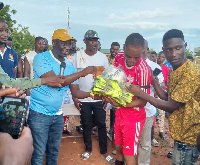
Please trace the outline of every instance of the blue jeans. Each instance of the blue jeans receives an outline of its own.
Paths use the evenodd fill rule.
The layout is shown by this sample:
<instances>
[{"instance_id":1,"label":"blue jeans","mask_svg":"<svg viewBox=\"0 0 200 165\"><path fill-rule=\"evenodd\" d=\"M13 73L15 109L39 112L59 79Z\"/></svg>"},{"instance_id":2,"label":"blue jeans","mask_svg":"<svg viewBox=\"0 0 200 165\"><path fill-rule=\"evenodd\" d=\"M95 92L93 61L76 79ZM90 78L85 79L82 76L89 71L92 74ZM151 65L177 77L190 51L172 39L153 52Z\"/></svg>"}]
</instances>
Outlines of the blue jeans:
<instances>
[{"instance_id":1,"label":"blue jeans","mask_svg":"<svg viewBox=\"0 0 200 165\"><path fill-rule=\"evenodd\" d=\"M172 158L171 165L197 165L198 157L200 153L197 148L196 146L190 146L180 142L176 141L174 141L174 149Z\"/></svg>"},{"instance_id":2,"label":"blue jeans","mask_svg":"<svg viewBox=\"0 0 200 165\"><path fill-rule=\"evenodd\" d=\"M64 124L63 115L50 116L39 113L30 109L28 121L29 126L31 130L33 138L33 142L34 150L31 161L31 165L43 165L44 155L46 150L46 164L49 165L56 165L58 157L60 144L61 141L63 128Z\"/></svg>"}]
</instances>

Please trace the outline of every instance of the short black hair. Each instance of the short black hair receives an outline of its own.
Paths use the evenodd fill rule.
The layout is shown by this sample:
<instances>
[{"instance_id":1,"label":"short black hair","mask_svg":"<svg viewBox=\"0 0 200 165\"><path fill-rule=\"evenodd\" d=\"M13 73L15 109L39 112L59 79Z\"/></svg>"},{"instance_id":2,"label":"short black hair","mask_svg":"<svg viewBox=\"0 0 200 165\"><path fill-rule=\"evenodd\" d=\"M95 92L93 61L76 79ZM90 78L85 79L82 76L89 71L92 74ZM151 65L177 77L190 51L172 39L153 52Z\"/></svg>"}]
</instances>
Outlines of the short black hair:
<instances>
[{"instance_id":1,"label":"short black hair","mask_svg":"<svg viewBox=\"0 0 200 165\"><path fill-rule=\"evenodd\" d=\"M114 46L119 46L120 49L120 44L117 42L112 42L111 47Z\"/></svg>"},{"instance_id":2,"label":"short black hair","mask_svg":"<svg viewBox=\"0 0 200 165\"><path fill-rule=\"evenodd\" d=\"M130 34L126 39L125 43L126 47L127 45L138 46L144 47L144 40L143 36L138 33L134 33Z\"/></svg>"},{"instance_id":3,"label":"short black hair","mask_svg":"<svg viewBox=\"0 0 200 165\"><path fill-rule=\"evenodd\" d=\"M7 40L12 42L12 38L10 37L9 36Z\"/></svg>"},{"instance_id":4,"label":"short black hair","mask_svg":"<svg viewBox=\"0 0 200 165\"><path fill-rule=\"evenodd\" d=\"M101 47L101 44L99 40L96 42L98 42Z\"/></svg>"},{"instance_id":5,"label":"short black hair","mask_svg":"<svg viewBox=\"0 0 200 165\"><path fill-rule=\"evenodd\" d=\"M37 40L43 39L44 41L44 38L39 36L40 37L36 37L35 40L35 42L36 44Z\"/></svg>"},{"instance_id":6,"label":"short black hair","mask_svg":"<svg viewBox=\"0 0 200 165\"><path fill-rule=\"evenodd\" d=\"M164 34L162 42L164 43L166 40L174 38L181 38L184 42L184 36L182 31L177 29L172 29L168 31Z\"/></svg>"},{"instance_id":7,"label":"short black hair","mask_svg":"<svg viewBox=\"0 0 200 165\"><path fill-rule=\"evenodd\" d=\"M152 51L151 54L155 54L157 57L157 53L154 51Z\"/></svg>"},{"instance_id":8,"label":"short black hair","mask_svg":"<svg viewBox=\"0 0 200 165\"><path fill-rule=\"evenodd\" d=\"M163 54L164 54L164 51L160 51L158 54L158 55Z\"/></svg>"}]
</instances>

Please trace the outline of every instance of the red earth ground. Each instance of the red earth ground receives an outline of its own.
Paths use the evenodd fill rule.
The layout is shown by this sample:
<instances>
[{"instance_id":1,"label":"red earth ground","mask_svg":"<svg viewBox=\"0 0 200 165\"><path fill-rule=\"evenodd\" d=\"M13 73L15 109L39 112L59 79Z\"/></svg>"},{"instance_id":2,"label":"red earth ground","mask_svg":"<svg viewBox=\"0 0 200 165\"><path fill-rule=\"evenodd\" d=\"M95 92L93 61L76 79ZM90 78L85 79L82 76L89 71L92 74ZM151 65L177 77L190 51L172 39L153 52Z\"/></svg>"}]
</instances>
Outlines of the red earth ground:
<instances>
[{"instance_id":1,"label":"red earth ground","mask_svg":"<svg viewBox=\"0 0 200 165\"><path fill-rule=\"evenodd\" d=\"M85 150L85 146L83 142L82 134L79 134L75 129L73 116L70 116L69 123L69 129L73 132L73 136L78 136L76 137L69 136L65 134L63 134L63 135L60 147L60 151L58 159L58 165L108 165L111 163L108 163L100 157L99 147L97 134L92 136L93 154L87 161L83 160L81 160L81 155ZM173 141L169 133L167 118L165 121L165 130L167 138L167 140L161 140L158 135L158 127L156 124L155 129L155 136L156 140L160 143L160 147L153 147L153 149L151 153L151 161L150 165L170 165L170 163L171 159L167 158L167 156L168 152L173 150ZM108 139L108 153L114 157L116 156L111 154L113 150L112 146L112 142ZM107 117L106 122L108 130L109 128L109 112L107 112ZM200 165L200 163L198 160L198 164Z\"/></svg>"}]
</instances>

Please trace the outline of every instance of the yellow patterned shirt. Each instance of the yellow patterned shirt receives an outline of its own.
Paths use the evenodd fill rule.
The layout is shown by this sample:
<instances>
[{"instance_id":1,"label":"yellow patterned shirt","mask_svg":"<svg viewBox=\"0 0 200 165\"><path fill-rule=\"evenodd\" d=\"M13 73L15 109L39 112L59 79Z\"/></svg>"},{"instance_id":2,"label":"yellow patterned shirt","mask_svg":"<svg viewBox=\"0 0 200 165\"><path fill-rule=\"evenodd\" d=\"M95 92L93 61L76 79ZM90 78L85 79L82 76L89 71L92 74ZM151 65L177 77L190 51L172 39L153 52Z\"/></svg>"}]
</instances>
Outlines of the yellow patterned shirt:
<instances>
[{"instance_id":1,"label":"yellow patterned shirt","mask_svg":"<svg viewBox=\"0 0 200 165\"><path fill-rule=\"evenodd\" d=\"M192 62L188 59L183 65L174 71L171 67L168 77L168 84L167 82L168 90L168 99L172 99L178 102L184 103L183 104L183 105L179 107L179 108L169 115L169 127L171 135L173 139L181 142L191 146L196 146L197 144L196 143L197 133L200 132L200 71L197 65Z\"/></svg>"}]
</instances>

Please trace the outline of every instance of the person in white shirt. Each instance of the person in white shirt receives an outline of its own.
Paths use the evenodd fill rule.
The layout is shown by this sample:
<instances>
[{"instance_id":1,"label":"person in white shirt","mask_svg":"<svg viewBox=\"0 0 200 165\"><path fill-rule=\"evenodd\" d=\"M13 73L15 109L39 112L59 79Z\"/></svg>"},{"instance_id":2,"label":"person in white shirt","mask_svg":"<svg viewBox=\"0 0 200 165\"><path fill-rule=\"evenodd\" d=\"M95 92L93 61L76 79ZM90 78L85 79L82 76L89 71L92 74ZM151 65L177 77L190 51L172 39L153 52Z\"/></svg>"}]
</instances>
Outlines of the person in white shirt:
<instances>
[{"instance_id":1,"label":"person in white shirt","mask_svg":"<svg viewBox=\"0 0 200 165\"><path fill-rule=\"evenodd\" d=\"M148 102L147 103L145 107L146 115L146 119L145 124L143 128L138 147L138 165L148 165L150 164L151 148L151 131L154 120L154 116L156 113L156 108ZM151 61L147 58L148 50L148 43L145 39L144 52L142 57L147 63L151 69L151 70L155 70L156 67L162 71L160 66L156 63L152 61ZM164 79L162 73L163 72L160 72L157 77L158 77L159 83L163 83ZM150 95L154 97L154 89L152 85L150 87Z\"/></svg>"},{"instance_id":2,"label":"person in white shirt","mask_svg":"<svg viewBox=\"0 0 200 165\"><path fill-rule=\"evenodd\" d=\"M94 100L90 97L83 99L76 100L78 99L74 99L74 102L77 108L80 110L81 114L81 119L83 127L83 132L84 142L86 146L86 152L83 153L81 159L85 160L89 159L92 154L92 142L91 138L92 118L92 114L93 112L95 122L98 128L99 144L100 149L101 157L106 160L110 163L114 163L115 162L114 158L107 154L107 139L106 122L105 124L106 116L106 112L103 108L102 100ZM99 37L97 32L93 30L89 30L85 33L84 38L84 40L83 40L86 45L86 50L82 49L75 54L73 60L74 65L78 72L87 67L92 65L95 66L102 66L105 68L109 67L108 61L105 54L101 53L102 52L97 51L98 45L98 41ZM87 75L86 77L78 79L79 83L79 89L85 92L90 92L90 90L93 84L94 80L93 76L91 75Z\"/></svg>"},{"instance_id":3,"label":"person in white shirt","mask_svg":"<svg viewBox=\"0 0 200 165\"><path fill-rule=\"evenodd\" d=\"M41 37L36 37L35 40L35 50L33 51L31 51L25 55L24 60L24 77L27 77L33 79L33 68L32 66L33 60L35 56L36 55L42 52L43 52L44 48L44 39Z\"/></svg>"}]
</instances>

